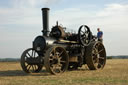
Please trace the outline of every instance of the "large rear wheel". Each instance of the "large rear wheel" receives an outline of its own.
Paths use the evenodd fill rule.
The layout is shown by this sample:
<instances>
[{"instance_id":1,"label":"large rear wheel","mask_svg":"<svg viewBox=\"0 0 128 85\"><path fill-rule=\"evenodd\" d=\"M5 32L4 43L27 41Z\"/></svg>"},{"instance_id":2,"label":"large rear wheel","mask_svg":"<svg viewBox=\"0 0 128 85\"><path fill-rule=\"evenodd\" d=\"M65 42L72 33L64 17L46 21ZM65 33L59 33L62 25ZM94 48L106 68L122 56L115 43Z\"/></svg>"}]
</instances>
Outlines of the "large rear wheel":
<instances>
[{"instance_id":1,"label":"large rear wheel","mask_svg":"<svg viewBox=\"0 0 128 85\"><path fill-rule=\"evenodd\" d=\"M105 68L104 67L106 63L106 52L104 46L101 42L97 41L99 42L92 42L86 49L86 62L90 70L94 70L99 69Z\"/></svg>"},{"instance_id":2,"label":"large rear wheel","mask_svg":"<svg viewBox=\"0 0 128 85\"><path fill-rule=\"evenodd\" d=\"M69 57L66 51L63 47L55 46L54 46L50 48L46 51L44 62L44 66L45 65L47 71L53 74L58 74L62 73L67 70L69 62Z\"/></svg>"}]
</instances>

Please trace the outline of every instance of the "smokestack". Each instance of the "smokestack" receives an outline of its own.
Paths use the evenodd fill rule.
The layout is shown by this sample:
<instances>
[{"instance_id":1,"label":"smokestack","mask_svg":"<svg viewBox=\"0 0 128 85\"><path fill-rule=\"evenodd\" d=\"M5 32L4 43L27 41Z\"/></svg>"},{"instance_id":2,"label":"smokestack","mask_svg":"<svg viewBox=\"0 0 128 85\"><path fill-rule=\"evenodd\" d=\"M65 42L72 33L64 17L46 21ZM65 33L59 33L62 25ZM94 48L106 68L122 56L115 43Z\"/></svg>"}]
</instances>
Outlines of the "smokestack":
<instances>
[{"instance_id":1,"label":"smokestack","mask_svg":"<svg viewBox=\"0 0 128 85\"><path fill-rule=\"evenodd\" d=\"M42 33L43 31L43 36L48 36L49 34L49 10L51 9L47 8L43 8L41 9L42 11L42 16L43 28Z\"/></svg>"}]
</instances>

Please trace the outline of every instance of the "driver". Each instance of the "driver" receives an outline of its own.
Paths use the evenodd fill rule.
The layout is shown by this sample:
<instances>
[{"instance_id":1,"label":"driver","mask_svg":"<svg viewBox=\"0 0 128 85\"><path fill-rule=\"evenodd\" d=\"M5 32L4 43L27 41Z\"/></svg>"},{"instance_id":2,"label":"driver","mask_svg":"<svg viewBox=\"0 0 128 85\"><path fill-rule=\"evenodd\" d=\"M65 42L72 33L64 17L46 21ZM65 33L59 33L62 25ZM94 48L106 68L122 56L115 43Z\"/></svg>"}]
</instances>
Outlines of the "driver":
<instances>
[{"instance_id":1,"label":"driver","mask_svg":"<svg viewBox=\"0 0 128 85\"><path fill-rule=\"evenodd\" d=\"M97 28L97 32L98 30L97 35L98 41L104 42L103 41L103 32L99 30L101 29L99 28Z\"/></svg>"}]
</instances>

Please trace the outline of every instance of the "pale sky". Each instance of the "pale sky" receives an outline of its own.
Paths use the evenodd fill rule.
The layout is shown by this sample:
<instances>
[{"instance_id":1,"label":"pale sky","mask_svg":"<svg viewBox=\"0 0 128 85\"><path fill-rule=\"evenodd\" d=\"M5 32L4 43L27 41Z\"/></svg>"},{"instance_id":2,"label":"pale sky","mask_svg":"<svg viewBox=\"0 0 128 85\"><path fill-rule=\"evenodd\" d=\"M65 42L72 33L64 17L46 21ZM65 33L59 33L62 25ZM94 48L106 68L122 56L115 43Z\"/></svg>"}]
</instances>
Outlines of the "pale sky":
<instances>
[{"instance_id":1,"label":"pale sky","mask_svg":"<svg viewBox=\"0 0 128 85\"><path fill-rule=\"evenodd\" d=\"M59 24L62 24L69 31L73 30L77 32L80 26L81 25L85 24L89 26L93 34L96 35L97 33L97 28L101 28L104 34L103 37L106 50L108 56L113 55L128 55L128 38L127 40L128 34L128 0L0 0L0 58L20 58L21 55L24 50L32 47L32 42L36 36L41 35L42 35L42 15L41 8L45 7L49 7L50 9L50 19L49 17L50 25L50 30L52 26L56 24L56 21L59 21Z\"/></svg>"}]
</instances>

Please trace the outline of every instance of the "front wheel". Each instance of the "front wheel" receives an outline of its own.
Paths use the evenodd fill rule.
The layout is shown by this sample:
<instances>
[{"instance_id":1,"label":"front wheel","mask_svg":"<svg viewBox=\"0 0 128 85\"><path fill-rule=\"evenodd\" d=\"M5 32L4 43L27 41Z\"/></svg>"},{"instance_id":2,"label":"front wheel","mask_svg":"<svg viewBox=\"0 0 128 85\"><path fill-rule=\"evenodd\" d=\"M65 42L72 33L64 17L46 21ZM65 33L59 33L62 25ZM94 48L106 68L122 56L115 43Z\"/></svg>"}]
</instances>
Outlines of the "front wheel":
<instances>
[{"instance_id":1,"label":"front wheel","mask_svg":"<svg viewBox=\"0 0 128 85\"><path fill-rule=\"evenodd\" d=\"M24 72L29 73L36 73L40 71L41 71L41 70L43 66L43 58L40 56L38 54L34 49L30 48L26 50L25 50L22 55L21 58L21 62L20 60L21 66Z\"/></svg>"}]
</instances>

